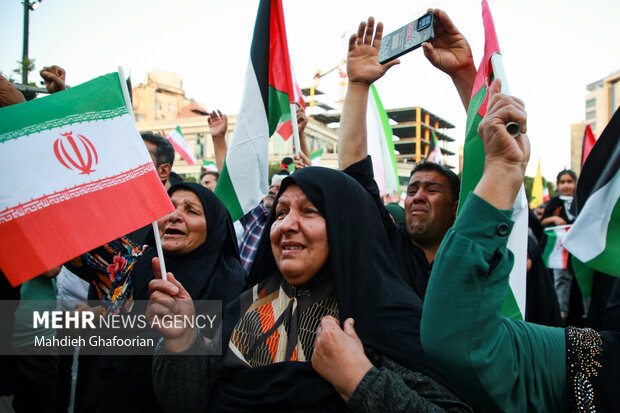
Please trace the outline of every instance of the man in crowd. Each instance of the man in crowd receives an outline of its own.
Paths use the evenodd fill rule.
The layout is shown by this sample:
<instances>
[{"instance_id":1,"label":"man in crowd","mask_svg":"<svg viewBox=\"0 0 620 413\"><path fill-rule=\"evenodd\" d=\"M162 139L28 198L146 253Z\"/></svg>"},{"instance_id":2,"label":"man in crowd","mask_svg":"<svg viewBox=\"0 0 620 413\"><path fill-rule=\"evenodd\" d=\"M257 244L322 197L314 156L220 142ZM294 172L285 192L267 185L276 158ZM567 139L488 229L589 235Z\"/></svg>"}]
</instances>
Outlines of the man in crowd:
<instances>
[{"instance_id":1,"label":"man in crowd","mask_svg":"<svg viewBox=\"0 0 620 413\"><path fill-rule=\"evenodd\" d=\"M219 172L208 170L207 170L200 175L200 184L212 191L214 191L216 185L219 178Z\"/></svg>"},{"instance_id":2,"label":"man in crowd","mask_svg":"<svg viewBox=\"0 0 620 413\"><path fill-rule=\"evenodd\" d=\"M373 40L374 20L369 19L367 24L361 24L355 39L350 40L347 64L349 84L340 125L339 167L359 182L374 198L382 216L385 228L391 241L405 279L422 299L425 294L432 263L445 234L456 218L460 180L454 173L444 166L428 162L419 164L412 170L405 201L405 229L396 225L387 212L379 195L378 188L374 180L371 160L367 153L366 132L366 111L370 85L386 73L387 69L399 63L397 59L382 65L378 63L379 42ZM442 10L433 10L436 19L435 38L431 43L423 43L424 54L432 64L451 76L463 103L467 109L476 71L468 43ZM378 25L376 35L382 34L382 25Z\"/></svg>"}]
</instances>

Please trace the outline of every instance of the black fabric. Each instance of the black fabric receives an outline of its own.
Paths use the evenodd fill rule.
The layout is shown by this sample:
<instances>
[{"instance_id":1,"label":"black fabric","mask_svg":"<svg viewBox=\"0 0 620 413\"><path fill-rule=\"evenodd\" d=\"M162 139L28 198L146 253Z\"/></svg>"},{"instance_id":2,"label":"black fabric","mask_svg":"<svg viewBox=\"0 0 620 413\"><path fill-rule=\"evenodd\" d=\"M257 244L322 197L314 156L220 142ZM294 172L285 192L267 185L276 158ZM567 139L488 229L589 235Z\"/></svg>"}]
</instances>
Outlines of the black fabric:
<instances>
[{"instance_id":1,"label":"black fabric","mask_svg":"<svg viewBox=\"0 0 620 413\"><path fill-rule=\"evenodd\" d=\"M232 221L225 207L211 191L200 185L192 183L181 183L170 188L168 192L171 196L176 190L188 190L196 194L203 206L207 225L207 240L191 253L180 255L164 254L167 268L184 287L194 300L222 300L222 309L241 293L245 272L239 261L239 255ZM161 410L158 405L154 394L152 380L152 356L80 356L79 362L78 383L76 389L76 412L106 412L110 410L156 412ZM156 255L156 248L148 248L136 263L131 274L134 284L134 300L149 300L148 284L154 277L151 261ZM119 402L123 405L115 407Z\"/></svg>"},{"instance_id":2,"label":"black fabric","mask_svg":"<svg viewBox=\"0 0 620 413\"><path fill-rule=\"evenodd\" d=\"M334 282L341 322L350 317L355 319L356 330L367 351L380 353L412 370L421 372L437 379L445 384L446 382L425 357L420 341L419 332L422 307L422 301L402 280L382 224L382 219L370 195L356 182L344 173L320 167L309 167L298 171L284 179L274 205L289 185L297 184L319 210L325 219L330 250L328 261ZM276 410L315 411L343 411L344 405L332 386L313 372L310 363L286 362L263 367L231 369L220 366L217 380L216 411ZM247 285L259 283L278 270L270 246L269 231L263 232ZM239 303L235 302L227 308L224 318L223 342L228 343L231 332L239 319ZM275 219L275 207L273 207L265 228L270 228ZM254 402L250 408L250 400L260 400L260 407Z\"/></svg>"},{"instance_id":3,"label":"black fabric","mask_svg":"<svg viewBox=\"0 0 620 413\"><path fill-rule=\"evenodd\" d=\"M17 367L16 361L15 350L12 341L12 335L5 332L14 331L15 318L15 314L20 298L20 286L14 287L13 288L4 274L0 269L0 300L15 300L9 311L0 312L0 329L3 333L0 336L0 350L4 355L0 356L0 396L10 395L14 393Z\"/></svg>"},{"instance_id":4,"label":"black fabric","mask_svg":"<svg viewBox=\"0 0 620 413\"><path fill-rule=\"evenodd\" d=\"M525 321L551 326L561 326L561 319L557 296L555 291L552 272L546 268L537 242L535 236L528 236L528 255L532 263L531 269L527 272L526 291L526 300Z\"/></svg>"},{"instance_id":5,"label":"black fabric","mask_svg":"<svg viewBox=\"0 0 620 413\"><path fill-rule=\"evenodd\" d=\"M612 297L612 293L615 284L618 284L618 278L596 271L593 273L592 290L588 311L587 326L599 331L610 329L606 321L606 316L608 312L608 307L610 299L618 300L618 297ZM615 293L618 294L619 290Z\"/></svg>"},{"instance_id":6,"label":"black fabric","mask_svg":"<svg viewBox=\"0 0 620 413\"><path fill-rule=\"evenodd\" d=\"M422 249L415 245L413 245L404 225L397 225L391 217L384 205L380 195L379 189L374 179L372 161L370 155L364 159L349 166L343 172L350 176L360 184L371 196L379 212L383 226L387 234L388 240L396 258L396 262L398 266L399 273L404 280L415 292L422 300L424 299L432 267L432 263L428 262Z\"/></svg>"},{"instance_id":7,"label":"black fabric","mask_svg":"<svg viewBox=\"0 0 620 413\"><path fill-rule=\"evenodd\" d=\"M620 332L620 278L615 278L614 284L608 300L604 316L603 327L605 330L609 330L616 331Z\"/></svg>"},{"instance_id":8,"label":"black fabric","mask_svg":"<svg viewBox=\"0 0 620 413\"><path fill-rule=\"evenodd\" d=\"M564 202L559 196L555 196L548 201L545 207L543 214L542 219L553 216L559 216L568 224L573 223L566 213ZM548 226L555 226L555 224L545 225Z\"/></svg>"}]
</instances>

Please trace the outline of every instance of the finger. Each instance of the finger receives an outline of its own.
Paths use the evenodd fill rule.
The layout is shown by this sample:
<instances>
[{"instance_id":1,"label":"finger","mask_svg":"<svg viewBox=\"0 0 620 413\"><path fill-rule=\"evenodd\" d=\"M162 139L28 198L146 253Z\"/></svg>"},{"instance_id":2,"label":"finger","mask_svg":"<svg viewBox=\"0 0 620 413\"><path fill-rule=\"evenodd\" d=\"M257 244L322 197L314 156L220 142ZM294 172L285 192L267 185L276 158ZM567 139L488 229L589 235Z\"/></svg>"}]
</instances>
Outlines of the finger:
<instances>
[{"instance_id":1,"label":"finger","mask_svg":"<svg viewBox=\"0 0 620 413\"><path fill-rule=\"evenodd\" d=\"M359 45L363 44L364 40L365 33L367 25L368 24L364 21L362 21L359 26L358 28L357 37L357 44Z\"/></svg>"},{"instance_id":2,"label":"finger","mask_svg":"<svg viewBox=\"0 0 620 413\"><path fill-rule=\"evenodd\" d=\"M41 77L46 81L50 81L59 85L62 84L62 80L56 75L51 72L47 71L41 73Z\"/></svg>"},{"instance_id":3,"label":"finger","mask_svg":"<svg viewBox=\"0 0 620 413\"><path fill-rule=\"evenodd\" d=\"M375 34L372 44L372 47L380 48L383 30L383 24L382 22L378 22L376 27Z\"/></svg>"},{"instance_id":4,"label":"finger","mask_svg":"<svg viewBox=\"0 0 620 413\"><path fill-rule=\"evenodd\" d=\"M374 28L374 19L371 15L368 19L364 40L364 44L370 45L372 44Z\"/></svg>"},{"instance_id":5,"label":"finger","mask_svg":"<svg viewBox=\"0 0 620 413\"><path fill-rule=\"evenodd\" d=\"M154 273L155 279L162 279L161 267L160 262L158 257L154 257L152 260L152 266Z\"/></svg>"},{"instance_id":6,"label":"finger","mask_svg":"<svg viewBox=\"0 0 620 413\"><path fill-rule=\"evenodd\" d=\"M432 64L436 66L440 61L440 57L439 55L433 46L430 42L426 42L422 43L423 52L425 56L427 59Z\"/></svg>"},{"instance_id":7,"label":"finger","mask_svg":"<svg viewBox=\"0 0 620 413\"><path fill-rule=\"evenodd\" d=\"M353 318L349 318L344 321L344 332L350 337L356 340L357 341L361 341L357 335L354 326L354 320Z\"/></svg>"},{"instance_id":8,"label":"finger","mask_svg":"<svg viewBox=\"0 0 620 413\"><path fill-rule=\"evenodd\" d=\"M350 36L349 41L348 51L352 51L355 47L357 38L357 36L358 35L354 34Z\"/></svg>"},{"instance_id":9,"label":"finger","mask_svg":"<svg viewBox=\"0 0 620 413\"><path fill-rule=\"evenodd\" d=\"M178 294L179 288L174 284L168 281L161 279L154 279L149 282L148 287L149 291L152 296L155 292L159 292L167 295L170 299Z\"/></svg>"},{"instance_id":10,"label":"finger","mask_svg":"<svg viewBox=\"0 0 620 413\"><path fill-rule=\"evenodd\" d=\"M491 101L495 96L496 95L501 92L501 80L497 78L493 80L489 89L489 94L488 101L490 105Z\"/></svg>"},{"instance_id":11,"label":"finger","mask_svg":"<svg viewBox=\"0 0 620 413\"><path fill-rule=\"evenodd\" d=\"M442 27L444 31L450 34L459 34L459 31L446 13L442 10L438 9L434 9L433 12L436 18L436 21L438 21Z\"/></svg>"},{"instance_id":12,"label":"finger","mask_svg":"<svg viewBox=\"0 0 620 413\"><path fill-rule=\"evenodd\" d=\"M393 60L388 62L383 65L385 68L386 66L386 71L393 66L400 64L400 60L399 59L395 59Z\"/></svg>"}]
</instances>

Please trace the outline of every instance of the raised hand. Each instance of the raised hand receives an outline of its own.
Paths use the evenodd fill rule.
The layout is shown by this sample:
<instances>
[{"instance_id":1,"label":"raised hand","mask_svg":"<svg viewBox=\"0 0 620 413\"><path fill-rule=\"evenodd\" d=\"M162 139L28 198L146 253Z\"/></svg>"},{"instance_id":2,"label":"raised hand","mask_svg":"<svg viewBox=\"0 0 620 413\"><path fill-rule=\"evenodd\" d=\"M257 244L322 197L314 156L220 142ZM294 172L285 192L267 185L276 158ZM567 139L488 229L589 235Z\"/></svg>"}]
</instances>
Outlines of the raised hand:
<instances>
[{"instance_id":1,"label":"raised hand","mask_svg":"<svg viewBox=\"0 0 620 413\"><path fill-rule=\"evenodd\" d=\"M432 12L435 17L435 37L429 42L422 43L424 54L431 64L447 74L451 77L457 88L466 110L468 106L476 73L475 65L473 61L471 49L466 39L456 27L446 13L439 9L429 9L428 12Z\"/></svg>"},{"instance_id":2,"label":"raised hand","mask_svg":"<svg viewBox=\"0 0 620 413\"><path fill-rule=\"evenodd\" d=\"M0 75L0 107L4 107L25 102L25 98L23 94L17 90L15 86L8 81L7 79Z\"/></svg>"},{"instance_id":3,"label":"raised hand","mask_svg":"<svg viewBox=\"0 0 620 413\"><path fill-rule=\"evenodd\" d=\"M48 93L52 94L66 89L65 78L66 75L65 70L58 66L54 65L45 67L39 72L44 81Z\"/></svg>"},{"instance_id":4,"label":"raised hand","mask_svg":"<svg viewBox=\"0 0 620 413\"><path fill-rule=\"evenodd\" d=\"M374 17L369 17L367 22L361 22L358 28L358 32L350 37L347 59L347 72L350 85L358 83L363 84L368 86L383 76L388 69L401 62L397 59L393 60L382 65L378 60L379 51L383 32L383 25L380 21L375 28Z\"/></svg>"},{"instance_id":5,"label":"raised hand","mask_svg":"<svg viewBox=\"0 0 620 413\"><path fill-rule=\"evenodd\" d=\"M227 130L228 124L228 120L226 115L219 110L215 110L209 114L208 123L210 128L210 132L212 137L216 137L225 136Z\"/></svg>"}]
</instances>

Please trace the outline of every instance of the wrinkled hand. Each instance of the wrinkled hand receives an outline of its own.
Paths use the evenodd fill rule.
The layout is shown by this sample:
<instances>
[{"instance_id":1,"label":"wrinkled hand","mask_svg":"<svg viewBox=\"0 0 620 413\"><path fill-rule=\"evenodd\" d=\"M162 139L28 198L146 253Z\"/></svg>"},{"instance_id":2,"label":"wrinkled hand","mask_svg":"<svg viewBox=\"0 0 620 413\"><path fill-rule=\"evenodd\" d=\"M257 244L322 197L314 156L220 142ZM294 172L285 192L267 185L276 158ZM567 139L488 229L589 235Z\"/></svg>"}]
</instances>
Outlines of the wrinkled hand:
<instances>
[{"instance_id":1,"label":"wrinkled hand","mask_svg":"<svg viewBox=\"0 0 620 413\"><path fill-rule=\"evenodd\" d=\"M57 65L45 67L39 72L44 81L48 93L52 94L66 89L65 78L66 75L65 70L58 66Z\"/></svg>"},{"instance_id":2,"label":"wrinkled hand","mask_svg":"<svg viewBox=\"0 0 620 413\"><path fill-rule=\"evenodd\" d=\"M350 37L347 59L347 72L349 79L349 84L354 84L359 83L368 86L383 76L388 69L401 62L397 59L393 60L382 65L379 63L378 58L381 42L383 29L383 25L380 21L374 30L374 17L369 17L367 22L361 22L358 28L358 32Z\"/></svg>"},{"instance_id":3,"label":"wrinkled hand","mask_svg":"<svg viewBox=\"0 0 620 413\"><path fill-rule=\"evenodd\" d=\"M208 123L210 128L210 132L212 137L221 136L225 136L227 130L228 124L228 120L226 115L219 110L215 110L209 114Z\"/></svg>"},{"instance_id":4,"label":"wrinkled hand","mask_svg":"<svg viewBox=\"0 0 620 413\"><path fill-rule=\"evenodd\" d=\"M497 78L490 87L486 114L478 126L478 132L483 142L485 153L485 165L501 164L503 168L514 167L524 175L530 153L530 144L527 135L527 117L523 103L520 99L500 93L501 89L501 83ZM511 121L517 123L520 127L520 134L516 137L511 137L506 128L506 124Z\"/></svg>"},{"instance_id":5,"label":"wrinkled hand","mask_svg":"<svg viewBox=\"0 0 620 413\"><path fill-rule=\"evenodd\" d=\"M0 74L0 107L4 107L25 102L25 98L21 92L12 84L5 78Z\"/></svg>"},{"instance_id":6,"label":"wrinkled hand","mask_svg":"<svg viewBox=\"0 0 620 413\"><path fill-rule=\"evenodd\" d=\"M185 316L192 317L196 314L191 297L184 288L174 277L172 273L167 272L167 281L162 279L159 258L153 258L152 263L155 275L155 279L150 282L148 287L150 294L149 303L146 312L146 317L150 326L156 317L161 321L164 316L169 319L175 316ZM172 326L167 327L161 326L161 328L154 327L164 338L164 343L168 351L175 352L180 352L189 348L196 338L197 334L196 330L190 327L180 328L176 328Z\"/></svg>"},{"instance_id":7,"label":"wrinkled hand","mask_svg":"<svg viewBox=\"0 0 620 413\"><path fill-rule=\"evenodd\" d=\"M294 155L293 158L295 170L301 169L307 167L312 166L312 162L310 158L302 152L300 150L299 155Z\"/></svg>"},{"instance_id":8,"label":"wrinkled hand","mask_svg":"<svg viewBox=\"0 0 620 413\"><path fill-rule=\"evenodd\" d=\"M340 327L338 321L332 317L327 316L322 319L318 328L314 351L312 357L312 366L322 377L331 383L345 401L351 396L364 376L373 366L364 353L363 344L355 332L353 319L349 318L344 323L344 332Z\"/></svg>"},{"instance_id":9,"label":"wrinkled hand","mask_svg":"<svg viewBox=\"0 0 620 413\"><path fill-rule=\"evenodd\" d=\"M296 113L298 126L299 134L301 135L303 134L308 122L308 118L305 112L305 108L298 102L296 102L296 109L297 107Z\"/></svg>"},{"instance_id":10,"label":"wrinkled hand","mask_svg":"<svg viewBox=\"0 0 620 413\"><path fill-rule=\"evenodd\" d=\"M459 77L466 76L471 77L472 83L476 73L476 69L473 60L471 49L466 39L455 26L444 11L437 9L429 9L428 12L433 12L435 19L435 26L434 30L435 36L430 42L424 42L422 45L424 54L431 64L452 77Z\"/></svg>"}]
</instances>

